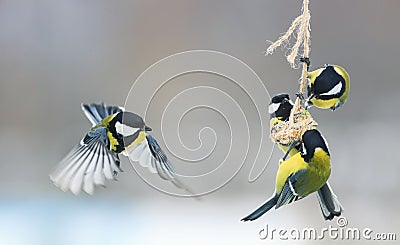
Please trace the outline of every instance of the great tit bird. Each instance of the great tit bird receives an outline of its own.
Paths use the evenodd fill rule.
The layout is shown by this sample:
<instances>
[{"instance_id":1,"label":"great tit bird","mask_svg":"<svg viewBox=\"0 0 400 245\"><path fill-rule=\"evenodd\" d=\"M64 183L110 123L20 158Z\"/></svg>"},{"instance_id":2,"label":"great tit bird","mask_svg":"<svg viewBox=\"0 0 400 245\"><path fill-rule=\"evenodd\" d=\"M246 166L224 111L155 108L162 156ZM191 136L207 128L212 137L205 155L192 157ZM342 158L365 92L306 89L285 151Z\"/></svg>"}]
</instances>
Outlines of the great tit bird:
<instances>
[{"instance_id":1,"label":"great tit bird","mask_svg":"<svg viewBox=\"0 0 400 245\"><path fill-rule=\"evenodd\" d=\"M268 108L270 117L270 130L276 125L282 122L287 121L289 120L290 114L294 104L290 99L288 94L282 93L276 95L272 98ZM289 147L288 145L278 144L278 146L282 151L286 153L287 152ZM297 148L292 148L290 152L288 153L290 157L291 156L297 153L299 151L295 149Z\"/></svg>"},{"instance_id":2,"label":"great tit bird","mask_svg":"<svg viewBox=\"0 0 400 245\"><path fill-rule=\"evenodd\" d=\"M324 184L324 186L317 191L318 200L325 220L330 220L337 216L339 217L341 214L343 209L336 195L335 195L328 182ZM284 93L273 96L269 105L270 123L270 129L275 125L281 122L289 120L290 113L293 107L294 103L290 99L289 95ZM290 157L296 154L301 151L301 146L300 142L292 148L288 154ZM278 144L278 147L285 153L287 153L289 147L288 145Z\"/></svg>"},{"instance_id":3,"label":"great tit bird","mask_svg":"<svg viewBox=\"0 0 400 245\"><path fill-rule=\"evenodd\" d=\"M309 82L307 89L308 94L308 98L306 102L306 108L314 105L319 108L335 110L343 105L347 100L350 88L350 79L348 74L345 69L337 65L332 65L326 64L325 66L314 71L308 73Z\"/></svg>"},{"instance_id":4,"label":"great tit bird","mask_svg":"<svg viewBox=\"0 0 400 245\"><path fill-rule=\"evenodd\" d=\"M254 220L258 218L275 206L275 209L287 204L301 199L312 193L317 191L324 186L328 179L331 171L330 156L326 141L317 129L313 129L305 132L302 137L301 152L297 153L280 164L276 177L275 193L273 195L268 201L248 216L241 220L244 221Z\"/></svg>"},{"instance_id":5,"label":"great tit bird","mask_svg":"<svg viewBox=\"0 0 400 245\"><path fill-rule=\"evenodd\" d=\"M132 161L146 167L153 173L157 173L162 179L171 181L175 185L180 188L187 189L176 177L173 167L165 154L160 147L155 139L148 132L153 129L149 128L140 116L131 112L125 112L124 108L115 106L107 106L103 104L82 104L82 110L92 124L92 128L75 148L62 160L54 171L50 174L50 178L54 183L58 187L65 191L69 190L76 195L83 189L87 194L92 194L95 186L105 186L105 180L116 180L116 176L121 170L118 154L122 153Z\"/></svg>"}]
</instances>

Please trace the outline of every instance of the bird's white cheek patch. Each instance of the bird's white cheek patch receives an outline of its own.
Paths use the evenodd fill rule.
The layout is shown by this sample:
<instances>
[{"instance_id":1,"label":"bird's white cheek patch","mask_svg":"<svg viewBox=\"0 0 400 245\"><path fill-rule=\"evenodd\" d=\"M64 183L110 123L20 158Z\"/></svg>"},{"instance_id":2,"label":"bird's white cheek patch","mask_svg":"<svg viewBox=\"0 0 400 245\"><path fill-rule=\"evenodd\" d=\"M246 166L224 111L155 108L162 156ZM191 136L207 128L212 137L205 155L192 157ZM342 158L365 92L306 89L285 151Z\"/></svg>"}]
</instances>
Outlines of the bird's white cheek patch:
<instances>
[{"instance_id":1,"label":"bird's white cheek patch","mask_svg":"<svg viewBox=\"0 0 400 245\"><path fill-rule=\"evenodd\" d=\"M122 124L119 122L118 121L115 125L116 130L118 134L120 134L124 136L128 136L132 135L141 129L139 128L134 128L124 124Z\"/></svg>"},{"instance_id":2,"label":"bird's white cheek patch","mask_svg":"<svg viewBox=\"0 0 400 245\"><path fill-rule=\"evenodd\" d=\"M269 114L271 114L277 111L280 105L281 104L275 103L271 103L273 104L269 105L269 109L268 107Z\"/></svg>"},{"instance_id":3,"label":"bird's white cheek patch","mask_svg":"<svg viewBox=\"0 0 400 245\"><path fill-rule=\"evenodd\" d=\"M322 95L333 95L337 94L341 91L342 87L342 83L340 80L339 83L335 86L329 91L325 93L319 94Z\"/></svg>"}]
</instances>

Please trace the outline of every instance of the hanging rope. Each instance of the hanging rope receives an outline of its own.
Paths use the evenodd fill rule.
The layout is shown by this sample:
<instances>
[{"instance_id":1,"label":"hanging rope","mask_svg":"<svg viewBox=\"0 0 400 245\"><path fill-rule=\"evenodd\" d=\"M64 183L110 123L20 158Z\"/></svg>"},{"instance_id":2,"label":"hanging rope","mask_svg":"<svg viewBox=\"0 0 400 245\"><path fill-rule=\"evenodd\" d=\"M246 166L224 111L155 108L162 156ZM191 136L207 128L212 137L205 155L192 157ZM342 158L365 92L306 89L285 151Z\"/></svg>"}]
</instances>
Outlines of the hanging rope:
<instances>
[{"instance_id":1,"label":"hanging rope","mask_svg":"<svg viewBox=\"0 0 400 245\"><path fill-rule=\"evenodd\" d=\"M288 40L296 31L296 42L292 47L289 54L286 58L291 66L295 68L295 63L296 57L305 58L309 58L310 48L310 40L311 36L310 29L310 19L311 17L309 9L309 0L303 0L302 14L295 19L285 34L267 48L266 54L272 54L277 47L281 46L284 42L288 42ZM299 139L301 137L302 133L311 128L316 126L317 124L312 118L310 114L301 107L301 100L298 96L289 118L289 122L285 122L277 125L271 130L271 138L276 142L287 144ZM307 83L308 63L303 62L299 94L304 94ZM300 48L303 47L303 52L301 56Z\"/></svg>"},{"instance_id":2,"label":"hanging rope","mask_svg":"<svg viewBox=\"0 0 400 245\"><path fill-rule=\"evenodd\" d=\"M291 54L287 58L290 63L294 64L295 57L298 56L299 50L300 45L303 44L303 58L309 58L310 48L310 14L308 6L309 6L309 0L303 0L303 12L301 16L301 24L298 30L298 34L296 43L293 47ZM303 63L301 81L299 91L300 94L304 94L307 81L308 66L304 61ZM295 105L290 115L289 122L293 123L294 118L294 114L299 111L301 99L298 96L295 103Z\"/></svg>"}]
</instances>

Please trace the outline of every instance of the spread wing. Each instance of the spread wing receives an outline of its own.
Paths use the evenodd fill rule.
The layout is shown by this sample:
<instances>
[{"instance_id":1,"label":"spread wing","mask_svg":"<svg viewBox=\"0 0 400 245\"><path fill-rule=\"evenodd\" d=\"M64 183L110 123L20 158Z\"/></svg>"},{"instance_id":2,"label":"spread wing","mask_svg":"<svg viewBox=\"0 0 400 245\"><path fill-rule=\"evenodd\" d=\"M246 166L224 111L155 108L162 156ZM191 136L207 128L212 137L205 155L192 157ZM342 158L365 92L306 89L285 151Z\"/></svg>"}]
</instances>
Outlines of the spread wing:
<instances>
[{"instance_id":1,"label":"spread wing","mask_svg":"<svg viewBox=\"0 0 400 245\"><path fill-rule=\"evenodd\" d=\"M155 139L150 134L144 133L146 134L146 138L129 149L126 152L122 153L130 158L131 162L139 163L142 166L148 168L151 173L157 173L162 179L167 180L171 182L176 186L181 189L185 189L191 193L191 191L186 187L178 180L173 167L171 163L168 159L166 155L160 147Z\"/></svg>"},{"instance_id":2,"label":"spread wing","mask_svg":"<svg viewBox=\"0 0 400 245\"><path fill-rule=\"evenodd\" d=\"M122 171L119 166L120 162L118 156L107 148L107 132L105 128L98 128L97 130L89 132L75 148L62 160L54 171L50 174L50 178L56 186L65 191L71 190L75 195L79 194L82 188L87 194L93 194L94 188L96 186L105 186L105 179L114 180L117 173Z\"/></svg>"}]
</instances>

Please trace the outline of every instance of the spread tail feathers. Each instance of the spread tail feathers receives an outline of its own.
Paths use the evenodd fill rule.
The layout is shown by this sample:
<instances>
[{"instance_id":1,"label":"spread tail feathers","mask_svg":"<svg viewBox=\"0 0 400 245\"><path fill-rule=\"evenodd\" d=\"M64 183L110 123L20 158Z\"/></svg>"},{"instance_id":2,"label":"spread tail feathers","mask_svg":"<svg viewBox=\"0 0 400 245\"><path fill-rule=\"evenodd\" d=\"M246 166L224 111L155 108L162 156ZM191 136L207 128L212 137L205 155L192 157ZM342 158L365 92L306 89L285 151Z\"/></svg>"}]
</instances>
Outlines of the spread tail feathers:
<instances>
[{"instance_id":1,"label":"spread tail feathers","mask_svg":"<svg viewBox=\"0 0 400 245\"><path fill-rule=\"evenodd\" d=\"M273 196L268 200L260 207L252 213L246 217L241 220L243 221L252 221L259 218L261 216L275 206L278 200L279 196L277 194L273 194L275 195Z\"/></svg>"},{"instance_id":2,"label":"spread tail feathers","mask_svg":"<svg viewBox=\"0 0 400 245\"><path fill-rule=\"evenodd\" d=\"M326 221L327 220L331 220L336 216L340 216L343 210L343 209L337 197L333 192L331 188L327 182L325 185L318 190L317 194L322 213Z\"/></svg>"}]
</instances>

